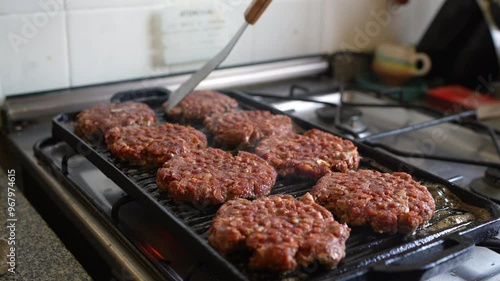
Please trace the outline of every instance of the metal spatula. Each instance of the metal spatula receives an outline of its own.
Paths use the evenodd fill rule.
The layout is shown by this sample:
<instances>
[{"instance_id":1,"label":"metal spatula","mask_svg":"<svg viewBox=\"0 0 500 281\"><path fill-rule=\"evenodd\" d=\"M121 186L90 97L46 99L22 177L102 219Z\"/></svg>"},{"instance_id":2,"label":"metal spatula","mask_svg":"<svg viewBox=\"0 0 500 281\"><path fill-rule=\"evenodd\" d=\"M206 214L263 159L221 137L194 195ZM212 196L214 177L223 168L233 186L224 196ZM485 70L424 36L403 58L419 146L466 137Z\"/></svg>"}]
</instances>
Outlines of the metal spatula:
<instances>
[{"instance_id":1,"label":"metal spatula","mask_svg":"<svg viewBox=\"0 0 500 281\"><path fill-rule=\"evenodd\" d=\"M245 14L245 22L228 44L214 57L188 79L174 92L169 96L167 107L167 112L177 105L188 94L205 78L216 68L220 65L229 54L249 24L255 24L272 0L254 0L246 11Z\"/></svg>"}]
</instances>

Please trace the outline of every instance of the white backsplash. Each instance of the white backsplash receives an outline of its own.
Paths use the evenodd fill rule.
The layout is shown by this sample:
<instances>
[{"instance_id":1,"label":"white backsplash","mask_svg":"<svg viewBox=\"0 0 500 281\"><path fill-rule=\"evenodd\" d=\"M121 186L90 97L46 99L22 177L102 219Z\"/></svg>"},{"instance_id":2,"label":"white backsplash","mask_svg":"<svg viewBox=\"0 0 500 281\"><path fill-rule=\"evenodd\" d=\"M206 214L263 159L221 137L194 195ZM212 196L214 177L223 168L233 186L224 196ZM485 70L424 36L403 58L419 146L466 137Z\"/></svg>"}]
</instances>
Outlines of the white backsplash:
<instances>
[{"instance_id":1,"label":"white backsplash","mask_svg":"<svg viewBox=\"0 0 500 281\"><path fill-rule=\"evenodd\" d=\"M9 14L14 14L29 13L33 14L39 12L51 11L57 12L64 11L64 0L45 1L47 0L18 0L14 1L8 0L0 0L0 15Z\"/></svg>"},{"instance_id":2,"label":"white backsplash","mask_svg":"<svg viewBox=\"0 0 500 281\"><path fill-rule=\"evenodd\" d=\"M137 7L126 7L109 9L89 10L77 10L68 12L68 39L70 54L69 54L71 81L71 86L81 86L90 84L136 78L146 75L151 68L152 56L150 29L151 24L150 20L155 12L160 12L162 6L139 6Z\"/></svg>"},{"instance_id":3,"label":"white backsplash","mask_svg":"<svg viewBox=\"0 0 500 281\"><path fill-rule=\"evenodd\" d=\"M16 0L0 0L0 91L4 96L36 92L191 71L199 67L203 56L209 57L217 52L220 46L212 43L204 45L205 49L194 58L185 55L187 49L168 41L179 37L164 28L169 25L167 15L180 11L179 7L199 8L214 4L217 15L225 27L215 38L228 40L243 23L243 14L250 0ZM274 0L256 25L247 29L224 65L229 66L299 56L328 53L346 49L361 50L371 50L382 41L392 41L413 44L417 42L444 0L415 0L393 11L386 0Z\"/></svg>"},{"instance_id":4,"label":"white backsplash","mask_svg":"<svg viewBox=\"0 0 500 281\"><path fill-rule=\"evenodd\" d=\"M65 13L57 13L50 17L47 17L45 22L41 21L34 24L37 18L30 14L4 15L0 17L0 66L0 79L4 95L43 91L58 88L70 87L70 79L67 42L66 17Z\"/></svg>"}]
</instances>

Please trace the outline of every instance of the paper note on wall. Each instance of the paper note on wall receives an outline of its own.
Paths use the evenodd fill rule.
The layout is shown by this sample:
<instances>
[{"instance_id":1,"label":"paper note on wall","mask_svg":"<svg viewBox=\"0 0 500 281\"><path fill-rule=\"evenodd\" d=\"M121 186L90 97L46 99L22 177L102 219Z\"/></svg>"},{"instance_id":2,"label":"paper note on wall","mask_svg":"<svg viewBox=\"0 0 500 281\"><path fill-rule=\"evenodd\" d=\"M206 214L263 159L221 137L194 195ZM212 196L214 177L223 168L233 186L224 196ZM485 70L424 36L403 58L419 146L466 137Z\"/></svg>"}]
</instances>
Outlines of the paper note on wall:
<instances>
[{"instance_id":1,"label":"paper note on wall","mask_svg":"<svg viewBox=\"0 0 500 281\"><path fill-rule=\"evenodd\" d=\"M162 16L162 29L163 35L162 39L164 48L164 60L167 65L188 63L208 60L223 48L228 39L226 29L226 18L223 11L219 10L216 6L210 3L191 2L191 4L179 4L170 6L163 11Z\"/></svg>"}]
</instances>

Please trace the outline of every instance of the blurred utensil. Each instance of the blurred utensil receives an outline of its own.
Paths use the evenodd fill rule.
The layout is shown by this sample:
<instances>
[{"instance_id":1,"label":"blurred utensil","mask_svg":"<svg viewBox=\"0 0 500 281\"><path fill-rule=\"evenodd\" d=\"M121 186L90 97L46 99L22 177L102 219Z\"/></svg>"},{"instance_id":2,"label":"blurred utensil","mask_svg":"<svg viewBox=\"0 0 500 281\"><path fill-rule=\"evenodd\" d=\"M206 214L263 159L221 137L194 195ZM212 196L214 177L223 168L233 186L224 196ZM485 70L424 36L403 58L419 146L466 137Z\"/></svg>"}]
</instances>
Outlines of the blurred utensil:
<instances>
[{"instance_id":1,"label":"blurred utensil","mask_svg":"<svg viewBox=\"0 0 500 281\"><path fill-rule=\"evenodd\" d=\"M229 54L249 24L255 24L267 7L268 7L272 0L254 0L246 11L245 14L245 22L227 45L214 57L210 60L187 80L175 91L169 96L167 107L167 111L169 111L184 99L184 97L194 90L196 86L216 68L220 65Z\"/></svg>"}]
</instances>

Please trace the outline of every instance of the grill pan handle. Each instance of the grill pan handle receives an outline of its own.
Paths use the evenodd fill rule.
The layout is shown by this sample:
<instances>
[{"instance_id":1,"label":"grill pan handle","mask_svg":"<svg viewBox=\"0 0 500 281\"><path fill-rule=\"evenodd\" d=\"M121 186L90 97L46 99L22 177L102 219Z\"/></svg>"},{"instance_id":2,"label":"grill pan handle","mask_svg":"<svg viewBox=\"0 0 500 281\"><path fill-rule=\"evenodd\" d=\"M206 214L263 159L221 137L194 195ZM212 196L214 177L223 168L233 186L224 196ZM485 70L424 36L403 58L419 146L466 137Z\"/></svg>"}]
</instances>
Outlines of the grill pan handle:
<instances>
[{"instance_id":1,"label":"grill pan handle","mask_svg":"<svg viewBox=\"0 0 500 281\"><path fill-rule=\"evenodd\" d=\"M384 261L373 266L369 274L375 280L424 280L441 273L451 270L471 257L473 246L475 245L473 241L464 237L455 235L453 236L445 237L435 241L423 245L416 249L398 256Z\"/></svg>"}]
</instances>

